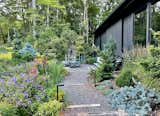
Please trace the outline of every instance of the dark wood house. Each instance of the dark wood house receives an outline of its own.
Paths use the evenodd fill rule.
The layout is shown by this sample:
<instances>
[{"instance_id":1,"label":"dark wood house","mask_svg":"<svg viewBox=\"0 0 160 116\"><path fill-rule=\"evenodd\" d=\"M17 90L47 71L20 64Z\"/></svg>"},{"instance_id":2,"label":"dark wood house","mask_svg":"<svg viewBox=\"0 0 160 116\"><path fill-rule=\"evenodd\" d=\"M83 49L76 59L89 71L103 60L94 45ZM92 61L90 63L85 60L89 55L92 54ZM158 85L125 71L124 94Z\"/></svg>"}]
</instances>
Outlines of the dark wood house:
<instances>
[{"instance_id":1,"label":"dark wood house","mask_svg":"<svg viewBox=\"0 0 160 116\"><path fill-rule=\"evenodd\" d=\"M117 50L116 55L121 57L124 50L129 50L133 48L134 48L134 31L135 15L143 11L146 11L146 45L147 47L150 43L151 37L150 27L151 29L151 6L159 1L160 0L124 0L103 23L99 26L95 32L95 39L94 41L96 46L100 48L100 50L103 50L105 48L105 44L108 42L106 41L112 38L116 42Z\"/></svg>"}]
</instances>

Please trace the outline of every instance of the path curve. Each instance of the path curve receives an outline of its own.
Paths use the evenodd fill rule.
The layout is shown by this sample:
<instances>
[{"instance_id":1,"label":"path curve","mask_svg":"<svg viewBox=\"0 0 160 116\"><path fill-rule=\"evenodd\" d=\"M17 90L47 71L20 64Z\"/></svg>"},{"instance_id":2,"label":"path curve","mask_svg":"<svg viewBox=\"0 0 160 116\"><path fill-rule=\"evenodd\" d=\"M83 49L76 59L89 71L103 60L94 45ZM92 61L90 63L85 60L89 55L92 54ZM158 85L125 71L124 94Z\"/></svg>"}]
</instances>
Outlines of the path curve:
<instances>
[{"instance_id":1,"label":"path curve","mask_svg":"<svg viewBox=\"0 0 160 116\"><path fill-rule=\"evenodd\" d=\"M91 65L83 65L79 68L69 68L70 75L65 78L64 83L64 87L61 88L65 91L67 98L67 99L69 102L70 108L67 108L64 112L64 116L96 116L105 114L103 115L105 116L113 116L113 114L111 113L109 115L109 112L111 112L112 111L110 106L108 105L107 98L99 92L92 86L89 84L88 79L89 73L92 67ZM106 112L108 112L108 113L107 115Z\"/></svg>"}]
</instances>

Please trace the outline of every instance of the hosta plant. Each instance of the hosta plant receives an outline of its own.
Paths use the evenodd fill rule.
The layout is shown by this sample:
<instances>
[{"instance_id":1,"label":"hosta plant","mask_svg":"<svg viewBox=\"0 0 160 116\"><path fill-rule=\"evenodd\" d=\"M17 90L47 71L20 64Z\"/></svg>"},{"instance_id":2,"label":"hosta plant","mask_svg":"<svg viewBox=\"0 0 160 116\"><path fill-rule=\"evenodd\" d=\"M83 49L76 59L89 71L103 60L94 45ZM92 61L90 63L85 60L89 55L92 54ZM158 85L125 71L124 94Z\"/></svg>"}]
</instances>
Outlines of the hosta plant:
<instances>
[{"instance_id":1,"label":"hosta plant","mask_svg":"<svg viewBox=\"0 0 160 116\"><path fill-rule=\"evenodd\" d=\"M124 87L119 90L112 93L109 101L113 108L116 109L120 109L124 110L131 116L135 115L136 114L141 115L139 116L144 116L149 114L159 103L160 105L160 96L153 91L146 89L142 86L139 84L134 87Z\"/></svg>"}]
</instances>

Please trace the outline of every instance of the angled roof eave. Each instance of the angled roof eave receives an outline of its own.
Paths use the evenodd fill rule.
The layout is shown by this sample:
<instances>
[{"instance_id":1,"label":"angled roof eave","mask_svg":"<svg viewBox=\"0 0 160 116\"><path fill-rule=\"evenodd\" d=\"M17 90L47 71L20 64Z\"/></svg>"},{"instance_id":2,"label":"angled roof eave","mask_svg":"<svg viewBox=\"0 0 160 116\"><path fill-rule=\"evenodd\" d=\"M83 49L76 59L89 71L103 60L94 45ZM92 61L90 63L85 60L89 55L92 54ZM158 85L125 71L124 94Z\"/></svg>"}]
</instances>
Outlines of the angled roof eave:
<instances>
[{"instance_id":1,"label":"angled roof eave","mask_svg":"<svg viewBox=\"0 0 160 116\"><path fill-rule=\"evenodd\" d=\"M153 4L160 0L124 0L107 18L96 30L94 33L96 37L97 36L102 33L108 28L119 20L134 12L135 13L139 12L146 8L146 4L149 2L151 2Z\"/></svg>"}]
</instances>

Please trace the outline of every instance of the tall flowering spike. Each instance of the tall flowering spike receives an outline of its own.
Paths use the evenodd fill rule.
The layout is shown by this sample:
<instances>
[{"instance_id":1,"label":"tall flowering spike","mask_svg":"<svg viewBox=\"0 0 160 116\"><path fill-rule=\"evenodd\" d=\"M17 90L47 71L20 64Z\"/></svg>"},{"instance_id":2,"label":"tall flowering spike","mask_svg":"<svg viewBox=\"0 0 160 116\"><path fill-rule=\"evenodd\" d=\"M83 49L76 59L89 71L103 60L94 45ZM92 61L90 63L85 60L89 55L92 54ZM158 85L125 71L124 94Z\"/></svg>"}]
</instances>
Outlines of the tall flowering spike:
<instances>
[{"instance_id":1,"label":"tall flowering spike","mask_svg":"<svg viewBox=\"0 0 160 116\"><path fill-rule=\"evenodd\" d=\"M12 78L12 79L15 84L17 82L17 78L15 77Z\"/></svg>"}]
</instances>

